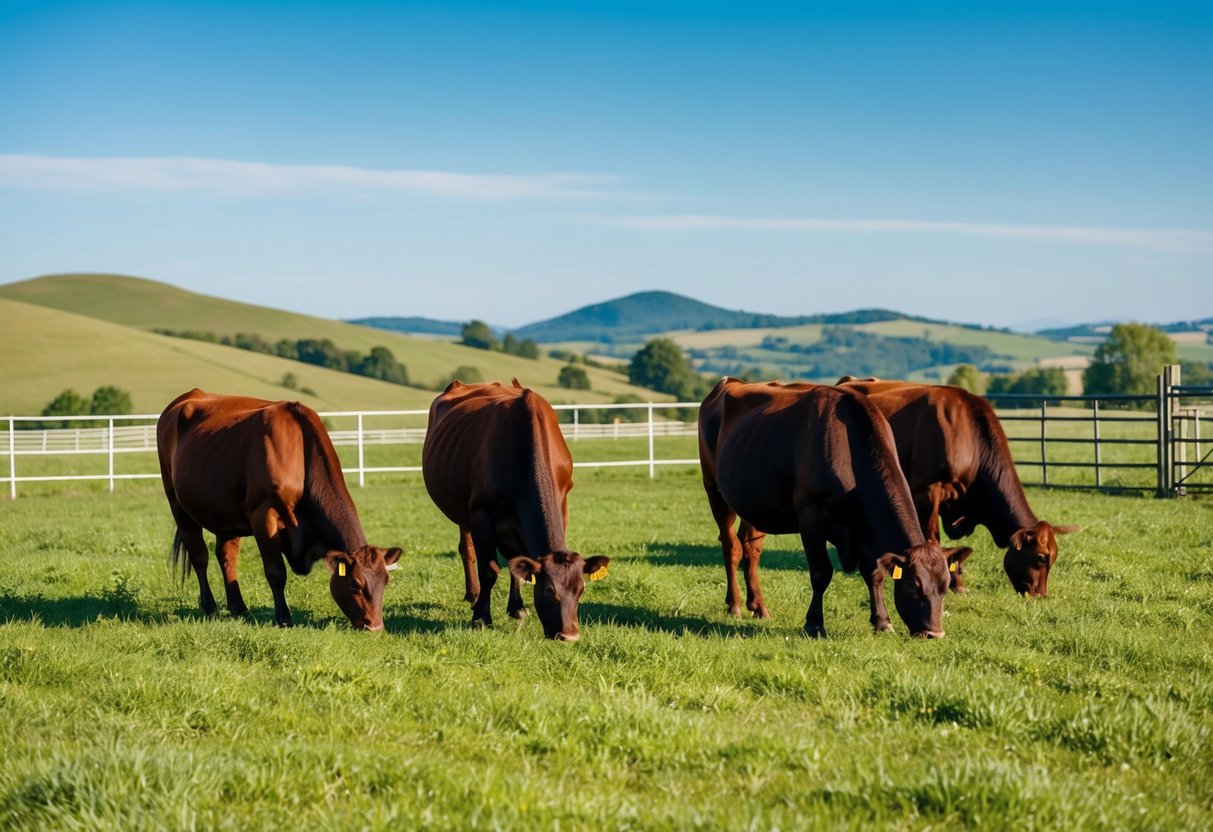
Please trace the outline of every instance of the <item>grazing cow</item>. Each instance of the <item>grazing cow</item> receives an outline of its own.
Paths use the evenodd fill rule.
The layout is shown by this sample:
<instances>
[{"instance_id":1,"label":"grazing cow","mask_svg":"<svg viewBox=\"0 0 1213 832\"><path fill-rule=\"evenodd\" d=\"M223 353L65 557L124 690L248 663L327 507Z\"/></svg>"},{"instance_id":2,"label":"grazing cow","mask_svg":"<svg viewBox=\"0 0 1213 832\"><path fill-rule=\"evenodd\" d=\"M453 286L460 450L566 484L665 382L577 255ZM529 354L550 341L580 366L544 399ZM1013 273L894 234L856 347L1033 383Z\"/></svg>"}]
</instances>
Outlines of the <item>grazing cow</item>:
<instances>
[{"instance_id":1,"label":"grazing cow","mask_svg":"<svg viewBox=\"0 0 1213 832\"><path fill-rule=\"evenodd\" d=\"M925 385L894 381L842 379L840 386L866 394L887 418L892 429L902 469L909 483L924 533L938 541L940 520L952 539L970 535L977 525L986 525L999 548L1006 548L1003 567L1015 590L1021 594L1047 596L1047 577L1058 556L1057 536L1079 530L1078 526L1054 526L1037 518L1028 503L1014 465L1008 441L992 406L984 399L958 387ZM962 569L954 574L953 590L964 592Z\"/></svg>"},{"instance_id":2,"label":"grazing cow","mask_svg":"<svg viewBox=\"0 0 1213 832\"><path fill-rule=\"evenodd\" d=\"M424 482L434 503L460 530L459 550L465 573L465 599L471 603L474 626L491 626L490 595L499 571L497 553L507 558L511 579L507 613L518 619L526 615L518 583L535 582L534 603L546 637L575 643L579 638L578 606L587 575L593 580L605 575L609 558L599 556L586 559L566 547L567 495L572 486L572 460L554 412L546 400L514 379L511 387L494 382L468 385L454 380L431 404L422 460Z\"/></svg>"},{"instance_id":3,"label":"grazing cow","mask_svg":"<svg viewBox=\"0 0 1213 832\"><path fill-rule=\"evenodd\" d=\"M893 577L895 607L913 636L943 637L942 600L948 585L948 560L938 544L925 538L916 520L909 488L897 465L892 436L885 418L864 396L834 387L804 384L749 384L725 377L702 403L699 418L699 446L704 485L719 532L728 580L726 602L734 615L739 611L736 566L744 560L749 609L762 618L767 616L756 571L765 534L800 533L809 566L813 595L805 620L806 633L825 636L821 599L834 574L826 549L827 540L834 542L845 569L859 569L870 591L871 623L876 631L891 629L882 594L885 576ZM740 536L732 529L736 517L742 517Z\"/></svg>"},{"instance_id":4,"label":"grazing cow","mask_svg":"<svg viewBox=\"0 0 1213 832\"><path fill-rule=\"evenodd\" d=\"M183 544L199 583L201 609L210 616L217 608L207 578L208 551L202 535L203 528L216 534L215 555L222 571L229 612L241 616L247 611L236 576L240 538L254 535L273 596L277 624L289 627L293 621L283 593L287 575L282 557L298 575L309 573L315 561L323 558L330 571L330 589L336 603L356 629L383 630L382 598L389 571L401 554L399 547L385 550L368 544L328 434L316 413L301 403L209 394L195 388L170 402L157 423L157 446L164 489L177 527L171 558L176 567Z\"/></svg>"}]
</instances>

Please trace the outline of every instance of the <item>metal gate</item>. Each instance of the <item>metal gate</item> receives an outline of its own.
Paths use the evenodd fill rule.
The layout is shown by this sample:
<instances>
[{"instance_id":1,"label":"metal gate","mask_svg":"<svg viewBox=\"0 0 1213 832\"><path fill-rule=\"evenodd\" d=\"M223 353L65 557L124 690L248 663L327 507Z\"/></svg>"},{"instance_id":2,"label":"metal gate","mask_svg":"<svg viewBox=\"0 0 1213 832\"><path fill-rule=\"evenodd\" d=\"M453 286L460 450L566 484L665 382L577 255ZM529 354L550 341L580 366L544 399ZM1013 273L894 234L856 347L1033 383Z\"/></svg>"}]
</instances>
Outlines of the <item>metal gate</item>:
<instances>
[{"instance_id":1,"label":"metal gate","mask_svg":"<svg viewBox=\"0 0 1213 832\"><path fill-rule=\"evenodd\" d=\"M1168 365L1158 379L1159 430L1158 495L1163 496L1182 495L1192 492L1213 493L1213 386L1182 385L1179 366Z\"/></svg>"}]
</instances>

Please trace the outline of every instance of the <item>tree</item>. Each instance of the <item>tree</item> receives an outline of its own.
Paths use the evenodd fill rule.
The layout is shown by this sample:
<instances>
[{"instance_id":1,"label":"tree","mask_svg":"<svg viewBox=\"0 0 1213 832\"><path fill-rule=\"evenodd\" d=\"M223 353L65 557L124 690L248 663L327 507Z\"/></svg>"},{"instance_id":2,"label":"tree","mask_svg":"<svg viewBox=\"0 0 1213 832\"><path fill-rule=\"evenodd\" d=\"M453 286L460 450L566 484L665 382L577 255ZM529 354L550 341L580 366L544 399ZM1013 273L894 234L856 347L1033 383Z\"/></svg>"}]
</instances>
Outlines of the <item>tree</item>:
<instances>
[{"instance_id":1,"label":"tree","mask_svg":"<svg viewBox=\"0 0 1213 832\"><path fill-rule=\"evenodd\" d=\"M463 326L461 332L461 344L475 348L486 350L493 350L497 348L497 343L493 336L491 328L485 322L474 319Z\"/></svg>"},{"instance_id":2,"label":"tree","mask_svg":"<svg viewBox=\"0 0 1213 832\"><path fill-rule=\"evenodd\" d=\"M40 415L50 417L57 417L89 414L89 401L73 389L67 388L62 391L47 405L43 409ZM81 426L79 422L66 422L57 420L52 422L45 423L43 427L49 428Z\"/></svg>"},{"instance_id":3,"label":"tree","mask_svg":"<svg viewBox=\"0 0 1213 832\"><path fill-rule=\"evenodd\" d=\"M1191 362L1183 361L1181 365L1181 380L1184 385L1202 386L1213 385L1213 365L1199 362Z\"/></svg>"},{"instance_id":4,"label":"tree","mask_svg":"<svg viewBox=\"0 0 1213 832\"><path fill-rule=\"evenodd\" d=\"M360 357L354 368L357 374L368 377L383 380L393 384L407 385L409 380L406 366L395 359L394 354L386 347L376 345L366 357Z\"/></svg>"},{"instance_id":5,"label":"tree","mask_svg":"<svg viewBox=\"0 0 1213 832\"><path fill-rule=\"evenodd\" d=\"M1015 378L1008 392L1017 393L1061 396L1066 394L1068 387L1064 371L1058 367L1036 367L1026 371Z\"/></svg>"},{"instance_id":6,"label":"tree","mask_svg":"<svg viewBox=\"0 0 1213 832\"><path fill-rule=\"evenodd\" d=\"M949 375L945 384L961 387L975 394L980 395L985 392L988 382L987 377L971 364L961 364Z\"/></svg>"},{"instance_id":7,"label":"tree","mask_svg":"<svg viewBox=\"0 0 1213 832\"><path fill-rule=\"evenodd\" d=\"M518 351L518 340L513 333L507 333L504 337L501 346L501 351L510 355L516 355Z\"/></svg>"},{"instance_id":8,"label":"tree","mask_svg":"<svg viewBox=\"0 0 1213 832\"><path fill-rule=\"evenodd\" d=\"M533 340L528 338L523 340L518 343L517 354L521 357L534 360L538 359L540 355L538 344Z\"/></svg>"},{"instance_id":9,"label":"tree","mask_svg":"<svg viewBox=\"0 0 1213 832\"><path fill-rule=\"evenodd\" d=\"M130 393L115 386L107 385L98 388L93 392L89 410L92 415L119 415L130 414L134 412L132 401Z\"/></svg>"},{"instance_id":10,"label":"tree","mask_svg":"<svg viewBox=\"0 0 1213 832\"><path fill-rule=\"evenodd\" d=\"M1165 365L1178 363L1175 343L1164 333L1155 327L1137 323L1124 323L1114 325L1106 341L1097 348L1092 362L1083 373L1084 393L1089 395L1108 394L1152 394L1155 389L1155 379Z\"/></svg>"},{"instance_id":11,"label":"tree","mask_svg":"<svg viewBox=\"0 0 1213 832\"><path fill-rule=\"evenodd\" d=\"M632 383L675 396L685 400L699 399L706 395L708 384L694 369L690 361L673 341L665 338L659 338L648 342L645 347L636 353L629 365L628 376Z\"/></svg>"},{"instance_id":12,"label":"tree","mask_svg":"<svg viewBox=\"0 0 1213 832\"><path fill-rule=\"evenodd\" d=\"M477 367L469 365L460 365L450 374L437 384L436 390L442 391L454 380L458 380L467 384L482 383L483 379L482 373Z\"/></svg>"},{"instance_id":13,"label":"tree","mask_svg":"<svg viewBox=\"0 0 1213 832\"><path fill-rule=\"evenodd\" d=\"M591 389L590 380L584 367L572 364L568 364L561 368L558 376L557 383L560 387L568 389L585 390Z\"/></svg>"}]
</instances>

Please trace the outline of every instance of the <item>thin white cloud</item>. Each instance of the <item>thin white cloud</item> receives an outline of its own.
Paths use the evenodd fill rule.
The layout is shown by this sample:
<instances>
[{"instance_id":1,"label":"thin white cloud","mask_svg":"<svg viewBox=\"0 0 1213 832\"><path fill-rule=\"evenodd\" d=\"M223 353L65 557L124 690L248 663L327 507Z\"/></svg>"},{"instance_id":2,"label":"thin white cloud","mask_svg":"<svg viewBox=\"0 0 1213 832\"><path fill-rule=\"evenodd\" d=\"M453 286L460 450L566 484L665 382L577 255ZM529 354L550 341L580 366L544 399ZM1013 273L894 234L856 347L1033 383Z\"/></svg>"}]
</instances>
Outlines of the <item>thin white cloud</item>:
<instances>
[{"instance_id":1,"label":"thin white cloud","mask_svg":"<svg viewBox=\"0 0 1213 832\"><path fill-rule=\"evenodd\" d=\"M815 233L907 233L952 234L1032 240L1123 246L1213 253L1213 232L1195 229L1142 228L1000 224L890 219L839 220L835 219L741 217L718 215L628 215L624 216L589 216L579 218L588 223L645 231L739 230Z\"/></svg>"},{"instance_id":2,"label":"thin white cloud","mask_svg":"<svg viewBox=\"0 0 1213 832\"><path fill-rule=\"evenodd\" d=\"M620 195L605 189L616 177L573 173L517 174L473 174L447 171L398 169L381 170L342 165L287 165L229 160L182 157L127 157L87 158L0 154L0 185L42 189L113 192L134 191L202 192L241 197L281 194L320 189L416 193L441 197L478 200L585 200Z\"/></svg>"}]
</instances>

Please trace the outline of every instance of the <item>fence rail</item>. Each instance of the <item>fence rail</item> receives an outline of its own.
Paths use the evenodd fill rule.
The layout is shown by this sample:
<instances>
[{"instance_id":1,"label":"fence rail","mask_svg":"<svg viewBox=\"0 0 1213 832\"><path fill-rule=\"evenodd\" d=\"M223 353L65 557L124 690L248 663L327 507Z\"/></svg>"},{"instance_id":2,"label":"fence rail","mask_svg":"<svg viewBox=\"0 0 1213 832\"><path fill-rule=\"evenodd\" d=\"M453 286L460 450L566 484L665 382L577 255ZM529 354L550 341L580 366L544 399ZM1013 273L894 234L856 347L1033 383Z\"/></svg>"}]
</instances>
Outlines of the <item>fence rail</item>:
<instances>
[{"instance_id":1,"label":"fence rail","mask_svg":"<svg viewBox=\"0 0 1213 832\"><path fill-rule=\"evenodd\" d=\"M1001 394L991 397L1005 428L1024 485L1123 491L1156 491L1160 496L1213 490L1213 387L1180 386L1178 368L1167 367L1159 378L1155 396L1042 396L1027 394ZM125 416L0 417L0 483L8 483L10 499L17 497L17 483L72 481L105 481L112 492L117 481L159 478L155 455L157 413ZM692 439L697 433L696 422L665 417L700 406L698 402L554 405L562 415L561 431L574 448L577 468L646 467L653 478L659 466L699 464ZM321 412L336 448L354 450L356 459L343 458L343 471L364 485L368 474L420 472L418 446L424 441L427 410ZM105 458L104 471L77 471L88 459ZM657 455L658 439L665 453ZM56 421L65 427L46 427Z\"/></svg>"}]
</instances>

